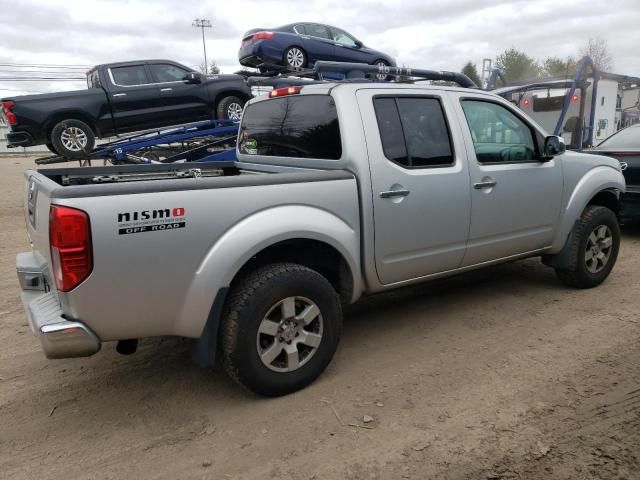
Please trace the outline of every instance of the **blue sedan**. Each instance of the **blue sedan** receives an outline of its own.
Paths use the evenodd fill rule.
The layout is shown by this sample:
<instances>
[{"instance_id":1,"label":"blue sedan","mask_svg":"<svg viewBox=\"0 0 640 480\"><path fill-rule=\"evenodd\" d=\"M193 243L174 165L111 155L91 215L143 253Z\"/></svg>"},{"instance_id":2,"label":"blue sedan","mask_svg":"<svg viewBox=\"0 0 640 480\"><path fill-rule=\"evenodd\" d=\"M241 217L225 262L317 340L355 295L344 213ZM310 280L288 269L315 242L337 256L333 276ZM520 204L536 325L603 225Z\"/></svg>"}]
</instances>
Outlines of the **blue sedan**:
<instances>
[{"instance_id":1,"label":"blue sedan","mask_svg":"<svg viewBox=\"0 0 640 480\"><path fill-rule=\"evenodd\" d=\"M364 46L362 42L343 30L331 26L314 23L295 23L272 29L252 29L245 33L238 55L240 64L249 67L257 67L263 64L272 64L299 69L313 66L317 60L364 63L374 65L396 66L394 59L388 55Z\"/></svg>"}]
</instances>

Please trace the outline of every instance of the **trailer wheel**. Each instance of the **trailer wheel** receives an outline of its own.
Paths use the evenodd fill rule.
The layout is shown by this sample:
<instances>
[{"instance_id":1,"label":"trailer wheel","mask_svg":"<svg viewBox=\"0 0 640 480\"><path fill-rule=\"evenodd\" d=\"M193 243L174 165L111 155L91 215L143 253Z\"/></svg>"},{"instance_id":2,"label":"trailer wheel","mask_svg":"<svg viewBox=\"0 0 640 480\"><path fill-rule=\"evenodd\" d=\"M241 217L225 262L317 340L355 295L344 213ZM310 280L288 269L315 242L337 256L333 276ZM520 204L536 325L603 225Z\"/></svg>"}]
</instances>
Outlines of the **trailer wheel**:
<instances>
[{"instance_id":1,"label":"trailer wheel","mask_svg":"<svg viewBox=\"0 0 640 480\"><path fill-rule=\"evenodd\" d=\"M67 119L56 124L51 131L51 143L55 149L60 155L69 159L85 159L92 150L95 144L95 136L91 128L85 123L79 120L71 119Z\"/></svg>"},{"instance_id":2,"label":"trailer wheel","mask_svg":"<svg viewBox=\"0 0 640 480\"><path fill-rule=\"evenodd\" d=\"M245 101L235 96L228 96L221 99L217 105L216 114L216 119L227 119L237 121L241 119L243 109Z\"/></svg>"},{"instance_id":3,"label":"trailer wheel","mask_svg":"<svg viewBox=\"0 0 640 480\"><path fill-rule=\"evenodd\" d=\"M296 263L276 263L259 268L245 276L231 291L223 312L220 336L225 370L236 382L254 393L267 396L277 396L287 394L303 388L315 380L324 370L331 360L337 348L342 328L342 312L338 295L326 278L315 271Z\"/></svg>"}]
</instances>

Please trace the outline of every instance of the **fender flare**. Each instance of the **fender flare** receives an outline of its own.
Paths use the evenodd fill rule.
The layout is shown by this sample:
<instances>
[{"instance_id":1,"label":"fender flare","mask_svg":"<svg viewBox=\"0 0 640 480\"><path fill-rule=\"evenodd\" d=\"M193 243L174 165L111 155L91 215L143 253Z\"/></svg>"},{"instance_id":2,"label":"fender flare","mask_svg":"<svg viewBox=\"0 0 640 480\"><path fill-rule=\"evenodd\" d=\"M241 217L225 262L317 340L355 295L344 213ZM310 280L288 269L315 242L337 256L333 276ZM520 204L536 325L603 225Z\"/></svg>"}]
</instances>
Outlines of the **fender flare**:
<instances>
[{"instance_id":1,"label":"fender flare","mask_svg":"<svg viewBox=\"0 0 640 480\"><path fill-rule=\"evenodd\" d=\"M560 252L566 244L577 220L591 200L599 193L605 191L610 191L619 198L620 193L625 191L625 186L624 179L621 172L612 167L606 166L599 166L590 170L581 178L572 191L566 206L562 212L559 221L558 231L557 231L549 253L555 254Z\"/></svg>"},{"instance_id":2,"label":"fender flare","mask_svg":"<svg viewBox=\"0 0 640 480\"><path fill-rule=\"evenodd\" d=\"M198 268L183 300L181 313L176 322L176 331L181 335L194 338L202 337L203 333L216 334L222 306L215 303L224 303L224 299L220 300L219 292L229 288L232 281L243 266L253 257L266 248L285 240L302 239L316 240L328 244L340 253L350 269L354 283L352 301L360 296L363 289L360 262L360 248L359 225L350 226L346 221L327 211L314 207L298 205L289 205L269 208L245 217L232 226L213 243ZM214 297L219 300L214 303ZM210 326L211 321L216 325Z\"/></svg>"}]
</instances>

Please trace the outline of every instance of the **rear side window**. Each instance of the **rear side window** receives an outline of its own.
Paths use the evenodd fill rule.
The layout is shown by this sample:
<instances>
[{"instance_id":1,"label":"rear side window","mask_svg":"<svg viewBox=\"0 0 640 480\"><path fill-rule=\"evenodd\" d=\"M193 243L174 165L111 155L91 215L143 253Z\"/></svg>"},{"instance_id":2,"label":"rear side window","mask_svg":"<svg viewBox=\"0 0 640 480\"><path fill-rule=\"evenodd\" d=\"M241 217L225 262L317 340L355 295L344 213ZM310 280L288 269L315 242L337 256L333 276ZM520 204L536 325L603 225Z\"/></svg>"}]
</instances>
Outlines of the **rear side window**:
<instances>
[{"instance_id":1,"label":"rear side window","mask_svg":"<svg viewBox=\"0 0 640 480\"><path fill-rule=\"evenodd\" d=\"M311 36L321 38L330 39L329 29L325 26L317 24L305 24L305 33Z\"/></svg>"},{"instance_id":2,"label":"rear side window","mask_svg":"<svg viewBox=\"0 0 640 480\"><path fill-rule=\"evenodd\" d=\"M148 79L144 65L137 65L133 66L128 66L111 68L110 70L115 84L122 86L129 86L142 85L150 83L149 79Z\"/></svg>"},{"instance_id":3,"label":"rear side window","mask_svg":"<svg viewBox=\"0 0 640 480\"><path fill-rule=\"evenodd\" d=\"M404 97L380 97L373 100L384 153L388 159L406 168L420 168L446 166L453 165L454 159L450 136L442 107L439 100L434 98Z\"/></svg>"},{"instance_id":4,"label":"rear side window","mask_svg":"<svg viewBox=\"0 0 640 480\"><path fill-rule=\"evenodd\" d=\"M258 102L250 105L244 111L240 135L239 152L243 154L336 160L340 158L342 153L338 119L334 99L327 95L295 95Z\"/></svg>"}]
</instances>

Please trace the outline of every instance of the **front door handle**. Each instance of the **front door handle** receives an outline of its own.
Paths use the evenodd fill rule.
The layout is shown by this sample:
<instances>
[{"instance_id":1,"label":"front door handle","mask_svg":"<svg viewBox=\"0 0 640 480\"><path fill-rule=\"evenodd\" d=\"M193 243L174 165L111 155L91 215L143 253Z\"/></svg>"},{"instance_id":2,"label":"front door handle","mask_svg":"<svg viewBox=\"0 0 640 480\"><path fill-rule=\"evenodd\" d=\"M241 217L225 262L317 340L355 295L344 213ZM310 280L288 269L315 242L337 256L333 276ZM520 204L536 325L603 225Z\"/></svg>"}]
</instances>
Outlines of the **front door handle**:
<instances>
[{"instance_id":1,"label":"front door handle","mask_svg":"<svg viewBox=\"0 0 640 480\"><path fill-rule=\"evenodd\" d=\"M406 189L397 189L399 190L394 190L384 191L379 194L381 198L403 197L409 196L410 192L410 191Z\"/></svg>"},{"instance_id":2,"label":"front door handle","mask_svg":"<svg viewBox=\"0 0 640 480\"><path fill-rule=\"evenodd\" d=\"M117 97L127 96L127 94L125 93L118 93L113 95L114 98Z\"/></svg>"},{"instance_id":3,"label":"front door handle","mask_svg":"<svg viewBox=\"0 0 640 480\"><path fill-rule=\"evenodd\" d=\"M495 181L484 181L482 182L474 183L474 188L477 189L491 188L496 186L497 182Z\"/></svg>"},{"instance_id":4,"label":"front door handle","mask_svg":"<svg viewBox=\"0 0 640 480\"><path fill-rule=\"evenodd\" d=\"M172 91L172 88L163 88L159 91L163 92L167 92Z\"/></svg>"}]
</instances>

